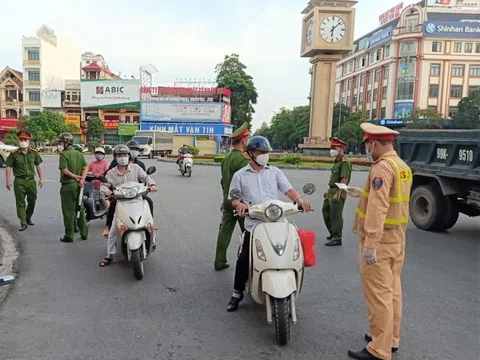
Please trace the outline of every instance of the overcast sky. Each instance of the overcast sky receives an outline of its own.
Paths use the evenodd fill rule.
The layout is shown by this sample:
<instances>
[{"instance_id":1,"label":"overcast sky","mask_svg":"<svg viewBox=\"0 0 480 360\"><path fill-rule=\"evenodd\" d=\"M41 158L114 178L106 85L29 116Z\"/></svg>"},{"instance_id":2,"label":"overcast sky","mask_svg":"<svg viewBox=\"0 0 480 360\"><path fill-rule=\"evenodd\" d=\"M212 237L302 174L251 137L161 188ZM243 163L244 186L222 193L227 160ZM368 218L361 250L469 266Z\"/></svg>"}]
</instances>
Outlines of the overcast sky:
<instances>
[{"instance_id":1,"label":"overcast sky","mask_svg":"<svg viewBox=\"0 0 480 360\"><path fill-rule=\"evenodd\" d=\"M21 71L21 35L32 36L44 24L54 30L57 35L71 39L83 51L102 53L113 72L136 76L140 65L151 62L159 71L153 81L159 85L172 85L176 78L215 79L214 68L217 63L221 62L225 54L238 53L254 79L259 95L253 126L257 127L264 121L268 121L279 108L306 104L309 87L308 60L299 57L301 34L301 12L309 1L281 0L244 0L231 2L223 0L178 0L174 1L154 0L117 0L113 1L101 0L64 1L54 0L10 1L2 13L0 39L0 67L9 66ZM378 15L401 1L395 0L361 0L357 3L356 38L378 27ZM415 1L405 1L404 5L410 4Z\"/></svg>"}]
</instances>

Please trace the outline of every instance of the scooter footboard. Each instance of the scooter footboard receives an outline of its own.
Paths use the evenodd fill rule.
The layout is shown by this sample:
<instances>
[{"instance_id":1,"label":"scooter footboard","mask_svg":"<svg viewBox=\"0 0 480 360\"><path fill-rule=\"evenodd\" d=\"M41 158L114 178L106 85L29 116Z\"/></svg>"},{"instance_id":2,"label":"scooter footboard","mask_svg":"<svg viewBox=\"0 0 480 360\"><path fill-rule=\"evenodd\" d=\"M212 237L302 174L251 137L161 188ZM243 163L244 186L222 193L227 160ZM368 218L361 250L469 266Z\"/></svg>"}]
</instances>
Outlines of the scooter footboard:
<instances>
[{"instance_id":1,"label":"scooter footboard","mask_svg":"<svg viewBox=\"0 0 480 360\"><path fill-rule=\"evenodd\" d=\"M297 282L294 271L290 269L285 270L267 270L263 272L261 276L262 290L264 292L275 298L285 298L292 294L293 292L297 291Z\"/></svg>"}]
</instances>

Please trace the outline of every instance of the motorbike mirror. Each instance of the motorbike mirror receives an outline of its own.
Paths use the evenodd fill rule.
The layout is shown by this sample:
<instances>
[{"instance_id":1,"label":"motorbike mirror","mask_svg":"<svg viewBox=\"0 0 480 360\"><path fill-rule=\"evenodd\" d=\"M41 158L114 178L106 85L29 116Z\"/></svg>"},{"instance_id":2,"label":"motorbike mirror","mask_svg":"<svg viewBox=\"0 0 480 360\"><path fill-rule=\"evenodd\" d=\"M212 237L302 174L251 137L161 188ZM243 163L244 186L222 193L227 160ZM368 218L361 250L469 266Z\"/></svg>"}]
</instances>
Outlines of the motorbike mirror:
<instances>
[{"instance_id":1,"label":"motorbike mirror","mask_svg":"<svg viewBox=\"0 0 480 360\"><path fill-rule=\"evenodd\" d=\"M97 178L100 182L104 183L108 183L108 181L105 176L100 176Z\"/></svg>"},{"instance_id":2,"label":"motorbike mirror","mask_svg":"<svg viewBox=\"0 0 480 360\"><path fill-rule=\"evenodd\" d=\"M242 196L241 191L238 189L232 189L230 192L230 196L233 200L234 199L240 200Z\"/></svg>"},{"instance_id":3,"label":"motorbike mirror","mask_svg":"<svg viewBox=\"0 0 480 360\"><path fill-rule=\"evenodd\" d=\"M13 283L14 279L14 277L10 275L5 275L7 276L0 276L0 286L7 285Z\"/></svg>"},{"instance_id":4,"label":"motorbike mirror","mask_svg":"<svg viewBox=\"0 0 480 360\"><path fill-rule=\"evenodd\" d=\"M156 167L154 166L150 167L149 167L146 172L148 176L149 175L150 175L156 172Z\"/></svg>"},{"instance_id":5,"label":"motorbike mirror","mask_svg":"<svg viewBox=\"0 0 480 360\"><path fill-rule=\"evenodd\" d=\"M303 193L307 195L310 195L314 193L316 189L315 185L312 183L308 183L303 186Z\"/></svg>"}]
</instances>

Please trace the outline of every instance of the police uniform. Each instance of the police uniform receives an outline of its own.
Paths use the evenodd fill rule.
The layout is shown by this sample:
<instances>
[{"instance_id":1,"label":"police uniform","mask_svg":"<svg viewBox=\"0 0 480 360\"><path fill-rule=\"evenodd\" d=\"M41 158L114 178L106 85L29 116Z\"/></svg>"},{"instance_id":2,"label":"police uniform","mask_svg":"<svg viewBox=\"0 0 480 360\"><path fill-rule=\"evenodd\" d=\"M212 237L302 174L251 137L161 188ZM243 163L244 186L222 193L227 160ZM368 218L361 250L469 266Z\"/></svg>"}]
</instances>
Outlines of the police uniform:
<instances>
[{"instance_id":1,"label":"police uniform","mask_svg":"<svg viewBox=\"0 0 480 360\"><path fill-rule=\"evenodd\" d=\"M354 225L354 232L360 236L360 273L369 319L371 335L365 335L365 339L369 342L366 348L357 353L349 352L349 356L359 359L373 360L378 359L390 359L393 352L398 351L402 312L401 274L404 261L406 234L409 212L409 200L412 183L412 171L393 149L385 153L373 163L357 207ZM378 126L368 123L362 123L361 127L365 134L364 140L393 141L398 132L382 126ZM376 250L376 263L369 265L361 258L365 248Z\"/></svg>"},{"instance_id":2,"label":"police uniform","mask_svg":"<svg viewBox=\"0 0 480 360\"><path fill-rule=\"evenodd\" d=\"M65 242L73 242L75 229L77 225L80 233L82 239L85 240L88 238L88 227L86 221L85 208L84 210L83 204L80 211L80 217L77 224L77 208L79 200L80 186L79 182L74 178L61 174L61 186L60 193L65 232L64 236L61 240ZM81 176L84 168L88 165L83 154L80 152L75 150L72 146L68 146L60 155L59 164L60 171L67 169L72 173L76 175Z\"/></svg>"},{"instance_id":3,"label":"police uniform","mask_svg":"<svg viewBox=\"0 0 480 360\"><path fill-rule=\"evenodd\" d=\"M343 219L343 211L347 193L341 190L334 184L341 182L342 179L347 179L346 185L350 182L351 176L352 166L344 154L337 157L331 171L331 174L329 182L329 189L324 195L324 201L322 209L323 218L327 229L330 235L326 240L331 240L324 245L329 246L337 246L342 245ZM339 139L333 137L330 138L331 148L339 147L346 148L347 144ZM338 191L340 194L338 198L336 198Z\"/></svg>"},{"instance_id":4,"label":"police uniform","mask_svg":"<svg viewBox=\"0 0 480 360\"><path fill-rule=\"evenodd\" d=\"M31 219L34 212L37 196L37 185L35 179L35 168L41 177L39 167L42 162L41 158L36 149L28 147L24 153L20 147L10 153L5 163L7 167L13 169L14 181L13 185L16 203L17 215L21 224L20 231L26 230L28 225L34 225ZM20 131L16 134L19 140L31 140L31 134L25 131Z\"/></svg>"},{"instance_id":5,"label":"police uniform","mask_svg":"<svg viewBox=\"0 0 480 360\"><path fill-rule=\"evenodd\" d=\"M221 184L223 193L222 212L222 217L217 239L216 253L215 257L214 266L217 271L229 267L227 263L227 250L233 233L237 220L243 234L244 230L244 218L234 216L231 200L228 199L230 183L234 174L248 164L249 158L247 154L237 149L233 149L225 158L222 162L221 167L221 175L222 173ZM245 122L242 126L237 129L232 135L232 140L239 140L249 135L248 123Z\"/></svg>"}]
</instances>

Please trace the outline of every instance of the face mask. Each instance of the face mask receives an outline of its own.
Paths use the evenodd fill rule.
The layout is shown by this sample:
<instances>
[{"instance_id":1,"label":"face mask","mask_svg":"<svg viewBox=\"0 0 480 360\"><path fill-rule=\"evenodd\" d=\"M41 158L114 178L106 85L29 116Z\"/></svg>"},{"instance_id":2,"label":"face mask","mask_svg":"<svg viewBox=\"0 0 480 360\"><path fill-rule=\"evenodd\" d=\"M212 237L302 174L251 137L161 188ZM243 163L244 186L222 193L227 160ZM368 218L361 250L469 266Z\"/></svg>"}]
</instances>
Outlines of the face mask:
<instances>
[{"instance_id":1,"label":"face mask","mask_svg":"<svg viewBox=\"0 0 480 360\"><path fill-rule=\"evenodd\" d=\"M64 146L60 145L58 145L57 148L58 152L60 152L60 153L64 151Z\"/></svg>"},{"instance_id":2,"label":"face mask","mask_svg":"<svg viewBox=\"0 0 480 360\"><path fill-rule=\"evenodd\" d=\"M256 161L258 165L262 166L266 166L268 164L269 158L269 154L267 153L265 154L261 154L256 157L255 161Z\"/></svg>"},{"instance_id":3,"label":"face mask","mask_svg":"<svg viewBox=\"0 0 480 360\"><path fill-rule=\"evenodd\" d=\"M95 156L96 160L101 161L104 159L104 155L102 154L95 154Z\"/></svg>"},{"instance_id":4,"label":"face mask","mask_svg":"<svg viewBox=\"0 0 480 360\"><path fill-rule=\"evenodd\" d=\"M131 151L130 154L132 158L137 158L139 153L138 151Z\"/></svg>"},{"instance_id":5,"label":"face mask","mask_svg":"<svg viewBox=\"0 0 480 360\"><path fill-rule=\"evenodd\" d=\"M366 155L367 159L371 162L375 162L374 161L372 154L374 149L374 146L373 146L371 151L368 150L368 146L366 146Z\"/></svg>"},{"instance_id":6,"label":"face mask","mask_svg":"<svg viewBox=\"0 0 480 360\"><path fill-rule=\"evenodd\" d=\"M29 142L27 141L20 141L19 144L20 148L24 148L23 149L28 147L29 146Z\"/></svg>"},{"instance_id":7,"label":"face mask","mask_svg":"<svg viewBox=\"0 0 480 360\"><path fill-rule=\"evenodd\" d=\"M129 162L129 158L127 157L117 157L117 163L121 166L127 166Z\"/></svg>"},{"instance_id":8,"label":"face mask","mask_svg":"<svg viewBox=\"0 0 480 360\"><path fill-rule=\"evenodd\" d=\"M338 150L332 149L330 151L330 156L333 157L337 157L339 153L338 154Z\"/></svg>"}]
</instances>

